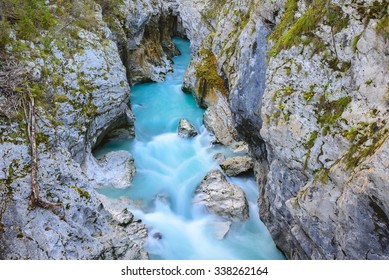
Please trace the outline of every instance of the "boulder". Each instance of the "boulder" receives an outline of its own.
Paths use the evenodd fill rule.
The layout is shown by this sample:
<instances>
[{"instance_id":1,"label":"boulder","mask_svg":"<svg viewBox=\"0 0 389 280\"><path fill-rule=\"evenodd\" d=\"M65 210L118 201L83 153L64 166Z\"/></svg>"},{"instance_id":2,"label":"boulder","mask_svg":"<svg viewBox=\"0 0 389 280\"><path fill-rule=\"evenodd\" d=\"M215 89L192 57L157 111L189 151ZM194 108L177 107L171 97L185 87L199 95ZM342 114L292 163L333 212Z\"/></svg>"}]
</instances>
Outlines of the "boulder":
<instances>
[{"instance_id":1,"label":"boulder","mask_svg":"<svg viewBox=\"0 0 389 280\"><path fill-rule=\"evenodd\" d=\"M185 119L181 119L179 123L178 129L178 133L179 137L185 138L189 138L194 137L199 134L198 133L194 126L187 120Z\"/></svg>"},{"instance_id":2,"label":"boulder","mask_svg":"<svg viewBox=\"0 0 389 280\"><path fill-rule=\"evenodd\" d=\"M207 174L196 190L195 196L192 202L196 205L204 205L209 212L231 221L242 221L247 219L249 215L249 210L247 201L244 192L240 187L228 182L223 174L220 170L213 170Z\"/></svg>"},{"instance_id":3,"label":"boulder","mask_svg":"<svg viewBox=\"0 0 389 280\"><path fill-rule=\"evenodd\" d=\"M228 176L237 176L242 174L253 169L253 159L247 156L239 156L241 157L236 157L228 158L220 164L220 166L226 174Z\"/></svg>"}]
</instances>

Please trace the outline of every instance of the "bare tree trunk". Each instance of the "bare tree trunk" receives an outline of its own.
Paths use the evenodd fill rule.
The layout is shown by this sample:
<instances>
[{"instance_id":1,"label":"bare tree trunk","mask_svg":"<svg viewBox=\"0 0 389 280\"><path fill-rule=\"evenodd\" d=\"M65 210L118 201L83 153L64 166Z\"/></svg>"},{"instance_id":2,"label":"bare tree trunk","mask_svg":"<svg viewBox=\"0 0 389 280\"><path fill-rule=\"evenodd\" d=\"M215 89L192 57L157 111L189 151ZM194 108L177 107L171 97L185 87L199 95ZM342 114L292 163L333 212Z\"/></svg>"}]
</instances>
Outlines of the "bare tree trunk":
<instances>
[{"instance_id":1,"label":"bare tree trunk","mask_svg":"<svg viewBox=\"0 0 389 280\"><path fill-rule=\"evenodd\" d=\"M36 133L36 129L35 108L35 102L34 98L30 96L29 105L29 123L28 127L29 131L29 139L31 150L31 156L32 160L31 167L31 182L32 192L31 201L31 205L34 209L39 203L39 189L37 181L37 172L38 168L37 159Z\"/></svg>"},{"instance_id":2,"label":"bare tree trunk","mask_svg":"<svg viewBox=\"0 0 389 280\"><path fill-rule=\"evenodd\" d=\"M29 114L27 120L27 126L28 138L30 143L31 151L31 185L32 191L30 201L30 207L34 208L38 206L46 209L50 209L54 211L56 206L61 206L61 203L53 203L42 200L39 193L39 188L37 176L38 170L38 161L37 163L38 156L36 140L36 121L35 102L35 98L29 95L28 105L29 109Z\"/></svg>"}]
</instances>

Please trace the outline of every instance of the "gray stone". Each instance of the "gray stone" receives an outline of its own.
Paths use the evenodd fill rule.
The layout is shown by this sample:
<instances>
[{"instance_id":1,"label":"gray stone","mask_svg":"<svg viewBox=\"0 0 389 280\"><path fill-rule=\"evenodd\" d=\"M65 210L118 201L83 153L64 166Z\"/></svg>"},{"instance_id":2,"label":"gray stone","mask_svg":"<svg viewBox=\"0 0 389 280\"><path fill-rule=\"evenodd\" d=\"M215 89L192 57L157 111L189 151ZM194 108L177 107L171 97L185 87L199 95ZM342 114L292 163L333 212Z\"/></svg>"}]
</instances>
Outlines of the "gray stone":
<instances>
[{"instance_id":1,"label":"gray stone","mask_svg":"<svg viewBox=\"0 0 389 280\"><path fill-rule=\"evenodd\" d=\"M220 164L220 166L223 170L227 176L237 176L249 171L252 171L253 167L253 159L247 156L242 156L240 157L236 157L228 158Z\"/></svg>"},{"instance_id":2,"label":"gray stone","mask_svg":"<svg viewBox=\"0 0 389 280\"><path fill-rule=\"evenodd\" d=\"M185 119L181 119L178 126L178 136L184 138L189 138L194 137L198 135L198 133L194 126L187 120Z\"/></svg>"},{"instance_id":3,"label":"gray stone","mask_svg":"<svg viewBox=\"0 0 389 280\"><path fill-rule=\"evenodd\" d=\"M216 144L217 142L226 146L233 146L239 139L233 124L231 116L231 112L225 99L220 94L218 101L215 105L208 107L204 114L203 119L204 124L207 129L210 133L214 135Z\"/></svg>"},{"instance_id":4,"label":"gray stone","mask_svg":"<svg viewBox=\"0 0 389 280\"><path fill-rule=\"evenodd\" d=\"M213 170L207 174L196 190L193 202L196 205L205 205L209 212L232 221L242 221L247 219L249 215L248 204L244 192L240 187L228 182L223 174L218 170Z\"/></svg>"}]
</instances>

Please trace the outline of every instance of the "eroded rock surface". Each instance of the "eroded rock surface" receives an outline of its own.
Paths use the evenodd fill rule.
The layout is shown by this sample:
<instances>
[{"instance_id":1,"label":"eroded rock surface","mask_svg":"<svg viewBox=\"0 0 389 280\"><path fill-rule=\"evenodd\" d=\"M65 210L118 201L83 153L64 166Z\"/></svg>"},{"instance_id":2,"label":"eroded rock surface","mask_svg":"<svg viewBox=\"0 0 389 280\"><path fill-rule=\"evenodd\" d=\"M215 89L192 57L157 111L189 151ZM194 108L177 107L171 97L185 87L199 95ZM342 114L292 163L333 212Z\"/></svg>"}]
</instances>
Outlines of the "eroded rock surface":
<instances>
[{"instance_id":1,"label":"eroded rock surface","mask_svg":"<svg viewBox=\"0 0 389 280\"><path fill-rule=\"evenodd\" d=\"M247 156L239 156L241 157L236 157L228 158L221 163L220 166L223 170L227 176L237 176L247 172L253 169L253 159Z\"/></svg>"},{"instance_id":2,"label":"eroded rock surface","mask_svg":"<svg viewBox=\"0 0 389 280\"><path fill-rule=\"evenodd\" d=\"M240 221L248 219L249 213L248 204L244 192L240 187L228 182L223 174L218 170L213 170L207 174L196 190L196 194L192 202L196 205L205 205L209 212L232 221Z\"/></svg>"},{"instance_id":3,"label":"eroded rock surface","mask_svg":"<svg viewBox=\"0 0 389 280\"><path fill-rule=\"evenodd\" d=\"M181 119L178 126L178 136L184 138L190 138L194 137L199 134L198 133L196 129L189 121L185 119Z\"/></svg>"}]
</instances>

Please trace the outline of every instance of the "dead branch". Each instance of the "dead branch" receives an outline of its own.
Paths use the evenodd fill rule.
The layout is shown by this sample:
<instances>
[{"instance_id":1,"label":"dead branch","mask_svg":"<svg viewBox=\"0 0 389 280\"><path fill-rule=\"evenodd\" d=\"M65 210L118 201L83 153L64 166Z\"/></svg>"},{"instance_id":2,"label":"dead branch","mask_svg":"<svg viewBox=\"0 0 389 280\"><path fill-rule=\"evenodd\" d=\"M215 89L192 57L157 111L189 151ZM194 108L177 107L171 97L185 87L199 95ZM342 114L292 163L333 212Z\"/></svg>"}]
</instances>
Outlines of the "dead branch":
<instances>
[{"instance_id":1,"label":"dead branch","mask_svg":"<svg viewBox=\"0 0 389 280\"><path fill-rule=\"evenodd\" d=\"M0 105L2 100L12 105L10 110L13 114L20 109L23 109L24 114L27 125L27 137L30 145L31 161L31 190L30 207L34 208L38 206L56 212L56 208L63 205L60 203L53 203L45 201L40 197L38 181L38 151L36 141L36 115L37 117L35 99L29 88L28 83L32 81L31 76L27 68L17 63L17 60L12 57L4 57L4 55L0 55L0 59L2 59L2 63L0 66L0 92L1 94ZM2 111L3 115L11 114L8 112Z\"/></svg>"}]
</instances>

